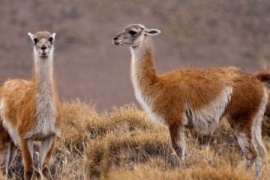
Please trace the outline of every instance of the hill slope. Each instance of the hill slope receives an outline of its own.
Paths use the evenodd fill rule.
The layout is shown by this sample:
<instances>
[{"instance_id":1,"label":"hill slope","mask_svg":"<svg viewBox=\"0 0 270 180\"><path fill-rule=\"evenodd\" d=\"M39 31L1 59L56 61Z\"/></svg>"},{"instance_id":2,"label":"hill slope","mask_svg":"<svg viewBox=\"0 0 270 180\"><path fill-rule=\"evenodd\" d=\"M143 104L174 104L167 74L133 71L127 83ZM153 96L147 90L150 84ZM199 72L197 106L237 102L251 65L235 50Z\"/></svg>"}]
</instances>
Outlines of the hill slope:
<instances>
[{"instance_id":1,"label":"hill slope","mask_svg":"<svg viewBox=\"0 0 270 180\"><path fill-rule=\"evenodd\" d=\"M55 160L52 167L52 171L55 179L93 179L97 178L106 179L173 179L196 179L200 180L205 179L253 179L254 167L250 172L246 172L243 159L232 130L224 119L222 124L216 132L211 136L199 136L191 130L186 130L187 140L187 153L185 159L181 161L180 167L174 166L171 160L171 151L168 130L162 125L153 124L142 111L138 110L134 105L130 105L119 108L114 108L109 112L101 113L97 113L94 107L78 101L64 104L65 125L63 129L62 138L58 139L54 156ZM10 173L15 177L22 177L23 169L20 154L16 159ZM264 169L264 180L269 177L270 154L266 158ZM270 148L269 136L264 136L264 142L267 148Z\"/></svg>"}]
</instances>

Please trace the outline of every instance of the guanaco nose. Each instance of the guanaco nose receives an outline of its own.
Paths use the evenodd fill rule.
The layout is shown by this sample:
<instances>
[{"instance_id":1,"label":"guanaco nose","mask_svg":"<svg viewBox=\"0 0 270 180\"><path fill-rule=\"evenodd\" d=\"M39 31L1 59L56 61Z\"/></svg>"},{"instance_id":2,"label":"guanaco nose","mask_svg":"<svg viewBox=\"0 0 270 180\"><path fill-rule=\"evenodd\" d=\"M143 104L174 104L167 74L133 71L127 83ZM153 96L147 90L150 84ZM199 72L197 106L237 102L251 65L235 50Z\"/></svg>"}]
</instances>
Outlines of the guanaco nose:
<instances>
[{"instance_id":1,"label":"guanaco nose","mask_svg":"<svg viewBox=\"0 0 270 180\"><path fill-rule=\"evenodd\" d=\"M41 49L42 50L46 50L47 47L46 46L42 46Z\"/></svg>"}]
</instances>

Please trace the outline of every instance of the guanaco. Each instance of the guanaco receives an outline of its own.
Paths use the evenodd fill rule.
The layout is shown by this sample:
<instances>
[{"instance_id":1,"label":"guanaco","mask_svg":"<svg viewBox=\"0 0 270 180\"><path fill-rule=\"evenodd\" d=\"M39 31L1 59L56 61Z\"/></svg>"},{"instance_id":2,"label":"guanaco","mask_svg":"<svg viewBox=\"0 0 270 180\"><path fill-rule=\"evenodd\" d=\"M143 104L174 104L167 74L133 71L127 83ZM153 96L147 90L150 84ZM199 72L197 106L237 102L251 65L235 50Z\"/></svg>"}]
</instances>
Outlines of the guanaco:
<instances>
[{"instance_id":1,"label":"guanaco","mask_svg":"<svg viewBox=\"0 0 270 180\"><path fill-rule=\"evenodd\" d=\"M43 175L48 179L52 179L52 178L49 168L55 142L57 136L60 136L62 120L62 114L53 74L53 61L55 33L52 34L46 31L42 31L35 34L29 33L28 34L33 42L34 66L33 81L28 81L19 79L7 80L0 89L0 105L1 117L3 126L11 138L10 147L16 146L21 150L24 166L24 179L28 180L32 178L34 173L33 156L33 141L41 141L40 156L37 169L39 173L36 175ZM10 156L14 152L10 152L9 157L5 158L12 160L13 156ZM11 162L6 162L7 166Z\"/></svg>"},{"instance_id":2,"label":"guanaco","mask_svg":"<svg viewBox=\"0 0 270 180\"><path fill-rule=\"evenodd\" d=\"M230 124L235 130L239 145L245 156L247 169L251 168L254 162L256 167L255 173L256 177L261 178L262 174L262 169L266 152L262 141L261 132L261 125L268 98L268 94L263 84L257 78L234 67L222 68L208 68L204 69L188 68L179 69L162 75L157 75L154 64L154 54L151 36L158 35L161 31L157 29L149 29L140 24L133 24L128 26L119 34L114 37L113 42L116 45L129 46L131 50L131 79L134 89L136 98L151 120L164 123L169 129L172 147L174 149L174 153L181 157L185 156L185 138L184 127L191 124L195 130L202 134L208 134L213 132L219 125L222 117L226 116Z\"/></svg>"}]
</instances>

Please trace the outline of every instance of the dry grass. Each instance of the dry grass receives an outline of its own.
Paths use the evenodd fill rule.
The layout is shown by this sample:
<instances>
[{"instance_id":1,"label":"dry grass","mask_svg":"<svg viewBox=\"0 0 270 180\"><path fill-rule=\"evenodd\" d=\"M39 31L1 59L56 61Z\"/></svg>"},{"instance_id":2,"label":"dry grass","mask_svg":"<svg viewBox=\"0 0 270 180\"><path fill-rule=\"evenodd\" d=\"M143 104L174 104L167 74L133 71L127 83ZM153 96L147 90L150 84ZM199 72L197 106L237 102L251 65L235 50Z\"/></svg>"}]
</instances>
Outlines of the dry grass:
<instances>
[{"instance_id":1,"label":"dry grass","mask_svg":"<svg viewBox=\"0 0 270 180\"><path fill-rule=\"evenodd\" d=\"M245 172L242 156L232 131L228 124L224 121L219 129L213 135L202 137L189 130L186 131L187 139L187 156L181 162L179 167L172 167L168 160L171 152L170 148L168 132L165 126L153 124L143 112L137 109L134 105L130 105L119 108L113 108L110 112L100 113L96 112L95 107L78 101L64 103L65 124L63 131L62 138L58 140L55 156L55 160L52 169L55 179L123 179L127 180L140 179L194 179L198 180L205 179L253 179L254 168L251 172ZM22 167L21 158L18 157L14 166L11 171L13 179L20 179L22 172ZM269 176L270 156L268 154L264 171L264 180ZM265 137L263 138L268 150L270 146L269 140Z\"/></svg>"},{"instance_id":2,"label":"dry grass","mask_svg":"<svg viewBox=\"0 0 270 180\"><path fill-rule=\"evenodd\" d=\"M174 170L162 171L156 168L146 165L142 165L144 166L139 166L139 167L132 171L128 171L124 169L116 169L108 174L109 179L114 179L112 180L121 179L129 180L142 179L147 179L152 180L161 179L172 180L176 179L195 180L222 180L226 179L237 180L243 179L248 180L252 179L252 177L250 173L246 173L244 170L240 169L234 169L228 166L222 166L214 168L214 167L209 166L202 168L203 167L193 168L187 169L182 171L178 170Z\"/></svg>"}]
</instances>

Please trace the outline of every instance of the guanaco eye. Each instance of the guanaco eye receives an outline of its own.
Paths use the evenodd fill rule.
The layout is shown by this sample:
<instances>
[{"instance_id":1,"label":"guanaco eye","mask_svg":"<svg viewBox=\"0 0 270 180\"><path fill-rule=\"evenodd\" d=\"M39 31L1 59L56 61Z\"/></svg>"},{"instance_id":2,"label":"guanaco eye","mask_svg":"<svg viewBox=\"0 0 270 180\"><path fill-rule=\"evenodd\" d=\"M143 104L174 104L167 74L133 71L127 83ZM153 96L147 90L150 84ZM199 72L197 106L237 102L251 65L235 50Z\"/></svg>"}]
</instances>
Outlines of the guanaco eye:
<instances>
[{"instance_id":1,"label":"guanaco eye","mask_svg":"<svg viewBox=\"0 0 270 180\"><path fill-rule=\"evenodd\" d=\"M34 42L35 44L39 41L38 40L37 38L34 38Z\"/></svg>"},{"instance_id":2,"label":"guanaco eye","mask_svg":"<svg viewBox=\"0 0 270 180\"><path fill-rule=\"evenodd\" d=\"M49 40L52 44L53 41L53 37L50 37Z\"/></svg>"},{"instance_id":3,"label":"guanaco eye","mask_svg":"<svg viewBox=\"0 0 270 180\"><path fill-rule=\"evenodd\" d=\"M132 36L136 34L137 34L137 32L132 30L129 30L129 34L133 35Z\"/></svg>"}]
</instances>

